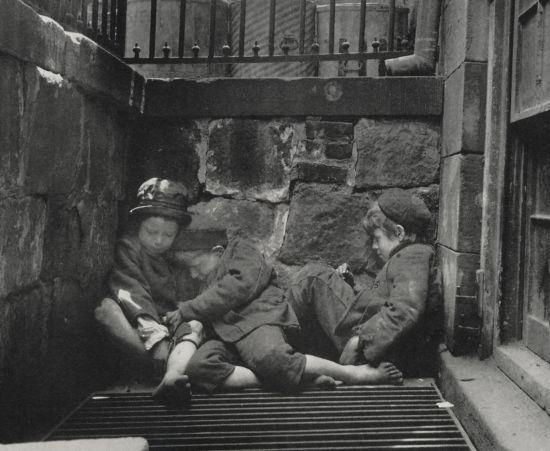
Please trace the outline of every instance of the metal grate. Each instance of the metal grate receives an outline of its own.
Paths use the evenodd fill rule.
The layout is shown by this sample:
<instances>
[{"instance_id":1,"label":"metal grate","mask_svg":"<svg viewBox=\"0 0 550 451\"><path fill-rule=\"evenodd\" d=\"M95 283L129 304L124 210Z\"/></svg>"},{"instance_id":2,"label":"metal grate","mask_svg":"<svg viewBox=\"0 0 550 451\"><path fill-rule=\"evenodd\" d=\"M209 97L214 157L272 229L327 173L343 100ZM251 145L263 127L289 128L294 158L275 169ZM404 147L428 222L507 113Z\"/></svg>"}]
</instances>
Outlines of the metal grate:
<instances>
[{"instance_id":1,"label":"metal grate","mask_svg":"<svg viewBox=\"0 0 550 451\"><path fill-rule=\"evenodd\" d=\"M103 393L90 396L66 419L48 435L47 440L140 436L147 439L151 450L180 449L207 450L248 450L257 449L268 450L283 449L287 450L408 449L470 450L474 449L450 409L440 405L443 400L436 387L432 384L427 386L377 387L342 387L329 391L307 391L293 396L256 390L212 395L194 395L192 404L184 409L171 409L154 403L149 393Z\"/></svg>"}]
</instances>

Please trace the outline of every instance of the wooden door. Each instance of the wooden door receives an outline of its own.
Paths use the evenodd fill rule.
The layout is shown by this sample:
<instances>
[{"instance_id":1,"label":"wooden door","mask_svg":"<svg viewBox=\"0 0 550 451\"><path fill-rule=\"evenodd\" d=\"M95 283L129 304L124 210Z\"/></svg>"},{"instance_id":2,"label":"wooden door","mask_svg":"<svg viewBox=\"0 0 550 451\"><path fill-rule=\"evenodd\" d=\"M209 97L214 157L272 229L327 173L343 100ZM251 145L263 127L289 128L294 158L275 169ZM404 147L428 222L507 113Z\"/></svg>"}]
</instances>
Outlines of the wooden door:
<instances>
[{"instance_id":1,"label":"wooden door","mask_svg":"<svg viewBox=\"0 0 550 451\"><path fill-rule=\"evenodd\" d=\"M526 211L525 262L525 281L523 321L523 340L526 346L545 360L550 361L550 211L550 141L543 136L530 142L526 147L525 206Z\"/></svg>"}]
</instances>

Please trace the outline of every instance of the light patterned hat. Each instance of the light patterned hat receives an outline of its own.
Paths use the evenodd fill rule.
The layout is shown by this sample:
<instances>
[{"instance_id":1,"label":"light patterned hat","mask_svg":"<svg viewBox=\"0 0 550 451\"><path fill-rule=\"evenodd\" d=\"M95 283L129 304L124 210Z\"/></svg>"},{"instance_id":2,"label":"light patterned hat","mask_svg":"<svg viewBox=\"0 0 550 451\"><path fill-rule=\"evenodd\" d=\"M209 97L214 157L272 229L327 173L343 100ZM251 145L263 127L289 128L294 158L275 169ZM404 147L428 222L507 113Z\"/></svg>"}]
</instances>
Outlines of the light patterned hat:
<instances>
[{"instance_id":1,"label":"light patterned hat","mask_svg":"<svg viewBox=\"0 0 550 451\"><path fill-rule=\"evenodd\" d=\"M155 215L172 218L177 220L181 223L187 224L191 221L191 217L187 210L188 196L188 190L183 184L165 179L155 178L151 178L142 184L138 190L137 197L138 205L129 211L131 215L145 215L150 216Z\"/></svg>"}]
</instances>

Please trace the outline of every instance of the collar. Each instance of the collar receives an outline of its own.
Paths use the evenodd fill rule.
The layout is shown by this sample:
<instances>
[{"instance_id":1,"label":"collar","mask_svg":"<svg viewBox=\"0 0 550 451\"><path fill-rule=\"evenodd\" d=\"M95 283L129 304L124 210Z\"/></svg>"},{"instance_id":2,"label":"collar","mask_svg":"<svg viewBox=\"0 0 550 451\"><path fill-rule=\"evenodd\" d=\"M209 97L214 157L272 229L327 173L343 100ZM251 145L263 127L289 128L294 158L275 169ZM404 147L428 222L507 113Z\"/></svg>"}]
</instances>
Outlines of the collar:
<instances>
[{"instance_id":1,"label":"collar","mask_svg":"<svg viewBox=\"0 0 550 451\"><path fill-rule=\"evenodd\" d=\"M401 250L406 247L413 244L417 244L414 242L409 240L405 240L395 247L390 253L388 260Z\"/></svg>"}]
</instances>

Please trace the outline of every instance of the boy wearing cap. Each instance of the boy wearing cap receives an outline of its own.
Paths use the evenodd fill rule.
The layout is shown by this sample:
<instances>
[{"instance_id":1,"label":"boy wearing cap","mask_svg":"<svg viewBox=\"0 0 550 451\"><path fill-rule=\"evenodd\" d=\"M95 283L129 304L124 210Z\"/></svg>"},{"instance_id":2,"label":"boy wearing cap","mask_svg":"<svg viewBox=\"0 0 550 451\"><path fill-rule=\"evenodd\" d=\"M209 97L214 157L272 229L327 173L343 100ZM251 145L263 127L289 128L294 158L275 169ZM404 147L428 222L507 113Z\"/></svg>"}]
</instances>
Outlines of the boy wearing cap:
<instances>
[{"instance_id":1,"label":"boy wearing cap","mask_svg":"<svg viewBox=\"0 0 550 451\"><path fill-rule=\"evenodd\" d=\"M165 368L164 378L153 394L156 399L165 402L178 402L188 399L190 392L187 376L183 376L188 360L202 340L202 325L197 321L183 322L178 329L169 331L161 319L166 312L177 308L177 301L191 297L193 293L193 284L187 269L171 257L170 250L180 229L190 223L190 216L187 211L187 189L182 184L157 178L153 178L143 183L138 190L138 205L130 211L131 224L128 230L117 243L113 268L108 281L108 285L111 297L103 300L95 311L96 318L113 341L124 351Z\"/></svg>"},{"instance_id":2,"label":"boy wearing cap","mask_svg":"<svg viewBox=\"0 0 550 451\"><path fill-rule=\"evenodd\" d=\"M167 322L176 326L182 321L198 320L206 326L208 339L191 358L187 368L187 373L193 385L210 392L220 389L240 389L261 386L280 391L294 391L307 384L333 385L335 380L350 384L401 383L402 373L391 364L385 363L376 368L366 365L343 365L311 355L296 352L287 341L287 331L298 326L295 315L283 296L283 291L274 284L274 271L251 241L240 237L229 240L226 250L219 245L211 249L212 242L202 248L195 238L192 244L196 250L185 257L193 275L204 282L205 288L198 297L179 303L179 310L166 314Z\"/></svg>"},{"instance_id":3,"label":"boy wearing cap","mask_svg":"<svg viewBox=\"0 0 550 451\"><path fill-rule=\"evenodd\" d=\"M297 278L297 282L286 291L285 296L294 309L300 322L310 324L314 318L312 328L323 333L337 349L342 364L354 364L365 362L375 365L383 359L392 362L407 376L418 376L434 370L435 361L423 361L423 357L434 356L437 344L435 334L439 327L440 297L440 281L432 247L419 241L430 223L430 213L423 201L400 189L391 189L384 192L362 221L367 232L372 238L372 248L385 263L370 289L365 289L356 294L337 271L321 265L306 265Z\"/></svg>"}]
</instances>

